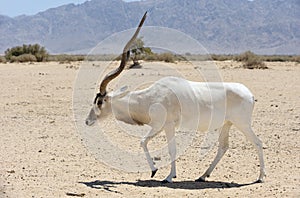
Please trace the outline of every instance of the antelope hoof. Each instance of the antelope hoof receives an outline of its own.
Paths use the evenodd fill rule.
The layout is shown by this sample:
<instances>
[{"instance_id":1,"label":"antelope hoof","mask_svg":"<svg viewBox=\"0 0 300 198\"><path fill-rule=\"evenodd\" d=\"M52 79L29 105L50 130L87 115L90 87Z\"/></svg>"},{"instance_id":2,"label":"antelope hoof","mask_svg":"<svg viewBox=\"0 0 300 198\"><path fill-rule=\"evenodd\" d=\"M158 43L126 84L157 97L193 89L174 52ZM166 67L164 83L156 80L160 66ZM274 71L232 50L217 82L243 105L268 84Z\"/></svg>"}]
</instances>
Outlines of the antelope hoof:
<instances>
[{"instance_id":1,"label":"antelope hoof","mask_svg":"<svg viewBox=\"0 0 300 198\"><path fill-rule=\"evenodd\" d=\"M263 179L259 179L254 183L264 183Z\"/></svg>"},{"instance_id":2,"label":"antelope hoof","mask_svg":"<svg viewBox=\"0 0 300 198\"><path fill-rule=\"evenodd\" d=\"M201 177L199 177L199 178L194 181L197 182L206 182L205 179L204 179Z\"/></svg>"},{"instance_id":3,"label":"antelope hoof","mask_svg":"<svg viewBox=\"0 0 300 198\"><path fill-rule=\"evenodd\" d=\"M152 179L155 175L158 169L154 170L153 169L151 176Z\"/></svg>"},{"instance_id":4,"label":"antelope hoof","mask_svg":"<svg viewBox=\"0 0 300 198\"><path fill-rule=\"evenodd\" d=\"M166 180L161 181L161 183L165 184L169 183L173 183L169 181L165 179Z\"/></svg>"}]
</instances>

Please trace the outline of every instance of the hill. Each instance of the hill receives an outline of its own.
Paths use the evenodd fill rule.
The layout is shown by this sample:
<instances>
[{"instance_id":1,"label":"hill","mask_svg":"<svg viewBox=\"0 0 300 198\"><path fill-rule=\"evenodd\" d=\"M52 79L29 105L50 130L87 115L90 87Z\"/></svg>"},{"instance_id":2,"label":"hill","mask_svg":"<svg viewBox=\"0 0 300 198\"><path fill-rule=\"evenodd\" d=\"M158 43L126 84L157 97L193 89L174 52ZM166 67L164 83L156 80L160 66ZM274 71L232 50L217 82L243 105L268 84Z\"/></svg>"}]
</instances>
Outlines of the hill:
<instances>
[{"instance_id":1,"label":"hill","mask_svg":"<svg viewBox=\"0 0 300 198\"><path fill-rule=\"evenodd\" d=\"M149 26L162 26L176 29L185 33L196 39L212 53L239 53L248 50L263 54L300 54L300 2L296 0L266 0L262 1L256 0L252 1L242 0L173 0L148 0L127 3L121 0L92 0L78 5L70 4L50 9L32 16L23 15L13 18L0 15L0 53L4 52L7 48L25 43L38 43L45 46L52 53L67 53L91 48L105 38L114 33L135 27L144 11L149 10L149 16L145 24Z\"/></svg>"}]
</instances>

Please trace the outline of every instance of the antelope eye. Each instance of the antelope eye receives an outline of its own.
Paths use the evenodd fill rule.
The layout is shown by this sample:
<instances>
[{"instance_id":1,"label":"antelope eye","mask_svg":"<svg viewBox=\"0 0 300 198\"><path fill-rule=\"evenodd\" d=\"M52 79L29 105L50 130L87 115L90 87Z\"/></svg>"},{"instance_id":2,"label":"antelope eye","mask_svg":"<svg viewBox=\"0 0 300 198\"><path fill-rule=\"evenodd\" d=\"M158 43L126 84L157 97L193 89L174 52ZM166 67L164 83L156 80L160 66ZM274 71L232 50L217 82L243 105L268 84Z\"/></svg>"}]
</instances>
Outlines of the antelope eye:
<instances>
[{"instance_id":1,"label":"antelope eye","mask_svg":"<svg viewBox=\"0 0 300 198\"><path fill-rule=\"evenodd\" d=\"M104 104L103 103L103 101L102 100L98 100L97 104L100 105Z\"/></svg>"}]
</instances>

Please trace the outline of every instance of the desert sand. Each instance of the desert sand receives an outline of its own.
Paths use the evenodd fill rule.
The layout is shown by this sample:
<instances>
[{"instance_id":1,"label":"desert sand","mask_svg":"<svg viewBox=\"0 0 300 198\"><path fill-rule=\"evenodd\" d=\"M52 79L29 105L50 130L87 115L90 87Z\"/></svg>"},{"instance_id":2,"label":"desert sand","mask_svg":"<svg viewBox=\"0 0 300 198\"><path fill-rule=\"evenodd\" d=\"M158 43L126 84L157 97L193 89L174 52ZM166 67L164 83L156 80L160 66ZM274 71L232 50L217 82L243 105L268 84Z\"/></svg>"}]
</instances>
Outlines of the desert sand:
<instances>
[{"instance_id":1,"label":"desert sand","mask_svg":"<svg viewBox=\"0 0 300 198\"><path fill-rule=\"evenodd\" d=\"M239 130L233 127L230 132L230 148L216 168L207 182L203 183L194 182L208 167L215 155L215 149L207 155L205 159L200 159L197 154L197 146L193 143L184 154L177 159L177 177L172 184L164 184L160 183L169 173L170 166L161 168L153 179L150 178L151 171L146 172L132 173L113 168L97 160L82 142L82 138L78 132L74 121L72 101L74 86L81 62L60 64L52 62L48 63L40 63L0 64L0 74L1 90L0 107L1 111L0 120L1 131L0 146L1 163L0 168L0 197L151 197L300 197L300 134L300 65L292 62L283 62L267 63L268 70L250 70L238 68L242 63L227 61L225 62L216 62L220 74L224 82L237 82L245 84L252 92L257 100L254 111L252 125L257 136L262 140L267 176L264 183L253 183L259 175L259 164L256 151ZM184 74L187 79L200 81L195 73L195 67L185 63L169 63L168 66ZM143 68L133 72L132 77L148 78L140 72L150 71L149 66L157 63L143 63ZM115 137L121 139L120 143L138 145L133 147L141 151L138 139L131 139L125 137ZM82 104L84 111L88 113L93 97L86 104ZM153 144L159 141L159 137L152 140ZM99 67L108 63L100 62ZM159 75L168 75L168 71Z\"/></svg>"}]
</instances>

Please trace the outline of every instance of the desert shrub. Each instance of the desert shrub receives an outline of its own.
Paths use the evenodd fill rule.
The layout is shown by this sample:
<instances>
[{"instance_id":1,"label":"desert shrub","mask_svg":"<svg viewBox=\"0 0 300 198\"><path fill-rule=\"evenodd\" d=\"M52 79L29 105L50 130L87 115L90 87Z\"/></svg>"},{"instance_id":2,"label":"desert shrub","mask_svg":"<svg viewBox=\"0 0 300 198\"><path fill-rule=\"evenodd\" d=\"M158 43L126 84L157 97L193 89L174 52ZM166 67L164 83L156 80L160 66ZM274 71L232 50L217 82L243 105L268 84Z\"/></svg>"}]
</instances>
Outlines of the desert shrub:
<instances>
[{"instance_id":1,"label":"desert shrub","mask_svg":"<svg viewBox=\"0 0 300 198\"><path fill-rule=\"evenodd\" d=\"M139 60L152 61L162 61L166 62L173 63L176 61L185 60L183 57L179 56L176 55L168 52L164 53L154 53L150 52L152 53L145 54L141 56ZM116 59L116 60L120 60L120 57Z\"/></svg>"},{"instance_id":2,"label":"desert shrub","mask_svg":"<svg viewBox=\"0 0 300 198\"><path fill-rule=\"evenodd\" d=\"M300 63L300 56L294 56L293 59L294 62Z\"/></svg>"},{"instance_id":3,"label":"desert shrub","mask_svg":"<svg viewBox=\"0 0 300 198\"><path fill-rule=\"evenodd\" d=\"M240 54L211 54L210 57L206 55L201 55L186 53L185 56L189 59L187 60L198 61L204 61L209 60L220 61L233 60L241 62L253 60L253 57L255 57L255 59L260 59L261 62L287 62L291 61L295 62L299 62L300 56L294 55L257 55L251 52L252 51L247 51L247 52Z\"/></svg>"},{"instance_id":4,"label":"desert shrub","mask_svg":"<svg viewBox=\"0 0 300 198\"><path fill-rule=\"evenodd\" d=\"M65 62L81 61L82 61L86 58L85 57L84 55L71 55L65 54L62 54L58 55L50 55L47 59L47 61L52 61L64 63Z\"/></svg>"},{"instance_id":5,"label":"desert shrub","mask_svg":"<svg viewBox=\"0 0 300 198\"><path fill-rule=\"evenodd\" d=\"M243 67L247 69L266 69L268 68L259 56L250 51L247 51L235 57L235 60L241 62L243 62Z\"/></svg>"},{"instance_id":6,"label":"desert shrub","mask_svg":"<svg viewBox=\"0 0 300 198\"><path fill-rule=\"evenodd\" d=\"M159 54L154 53L150 54L144 57L144 60L147 61L158 61L158 55Z\"/></svg>"},{"instance_id":7,"label":"desert shrub","mask_svg":"<svg viewBox=\"0 0 300 198\"><path fill-rule=\"evenodd\" d=\"M189 55L185 54L185 59L191 61L209 61L213 60L213 59L212 55L198 54L193 54Z\"/></svg>"},{"instance_id":8,"label":"desert shrub","mask_svg":"<svg viewBox=\"0 0 300 198\"><path fill-rule=\"evenodd\" d=\"M6 60L4 56L0 56L0 63L6 63Z\"/></svg>"},{"instance_id":9,"label":"desert shrub","mask_svg":"<svg viewBox=\"0 0 300 198\"><path fill-rule=\"evenodd\" d=\"M12 62L36 62L37 60L37 59L34 55L30 54L21 54L23 55L16 56L12 56L10 60Z\"/></svg>"},{"instance_id":10,"label":"desert shrub","mask_svg":"<svg viewBox=\"0 0 300 198\"><path fill-rule=\"evenodd\" d=\"M153 53L151 49L152 48L146 47L144 45L144 40L143 42L142 38L138 38L134 43L131 50L130 51L130 57L133 62L133 66L139 65L139 60L147 59L145 57L149 55L152 55Z\"/></svg>"},{"instance_id":11,"label":"desert shrub","mask_svg":"<svg viewBox=\"0 0 300 198\"><path fill-rule=\"evenodd\" d=\"M25 45L25 44L22 46L17 46L10 49L7 49L5 52L5 56L6 60L11 62L18 61L20 62L20 60L32 59L33 61L33 55L35 58L35 61L41 62L46 60L48 56L48 53L44 47L42 47L38 44L30 45ZM15 58L20 56L23 55L25 55L19 58ZM28 56L31 55L32 55L32 56Z\"/></svg>"},{"instance_id":12,"label":"desert shrub","mask_svg":"<svg viewBox=\"0 0 300 198\"><path fill-rule=\"evenodd\" d=\"M133 64L129 66L129 69L134 68L140 68L141 66L139 61L142 60L154 61L156 60L158 56L154 53L152 52L151 48L143 46L145 45L143 40L141 39L143 38L138 38L134 43L130 51L130 55L129 57L133 62ZM116 59L120 59L122 57L120 56Z\"/></svg>"},{"instance_id":13,"label":"desert shrub","mask_svg":"<svg viewBox=\"0 0 300 198\"><path fill-rule=\"evenodd\" d=\"M174 63L176 59L175 57L176 56L171 53L165 52L167 53L164 53L158 54L158 60L161 61L167 62L170 63Z\"/></svg>"},{"instance_id":14,"label":"desert shrub","mask_svg":"<svg viewBox=\"0 0 300 198\"><path fill-rule=\"evenodd\" d=\"M292 60L292 56L284 55L262 55L261 58L263 61L272 62L285 62L290 61Z\"/></svg>"},{"instance_id":15,"label":"desert shrub","mask_svg":"<svg viewBox=\"0 0 300 198\"><path fill-rule=\"evenodd\" d=\"M222 55L212 54L211 57L212 60L217 61L225 61L234 59L234 56L232 55Z\"/></svg>"}]
</instances>

